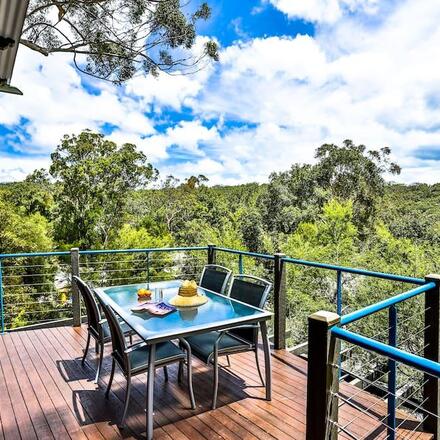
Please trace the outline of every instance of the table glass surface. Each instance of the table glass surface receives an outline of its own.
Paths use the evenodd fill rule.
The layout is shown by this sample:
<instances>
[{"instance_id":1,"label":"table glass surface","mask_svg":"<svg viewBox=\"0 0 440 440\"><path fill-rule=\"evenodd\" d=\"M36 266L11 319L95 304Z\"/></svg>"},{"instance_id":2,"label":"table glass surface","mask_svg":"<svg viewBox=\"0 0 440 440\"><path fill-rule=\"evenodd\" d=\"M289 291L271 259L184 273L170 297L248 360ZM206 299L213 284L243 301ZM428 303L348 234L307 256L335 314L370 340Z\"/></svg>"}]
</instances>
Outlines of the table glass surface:
<instances>
[{"instance_id":1,"label":"table glass surface","mask_svg":"<svg viewBox=\"0 0 440 440\"><path fill-rule=\"evenodd\" d=\"M158 317L145 312L132 312L131 309L146 300L138 300L137 291L141 288L148 288L154 292L158 288L163 288L163 300L167 303L173 296L177 295L181 280L110 287L97 290L106 294L108 302L123 319L145 340L165 339L169 337L194 333L204 330L219 328L225 328L242 323L256 322L270 318L271 313L264 311L202 288L198 288L199 294L204 295L208 298L207 303L196 307L179 307L168 315Z\"/></svg>"}]
</instances>

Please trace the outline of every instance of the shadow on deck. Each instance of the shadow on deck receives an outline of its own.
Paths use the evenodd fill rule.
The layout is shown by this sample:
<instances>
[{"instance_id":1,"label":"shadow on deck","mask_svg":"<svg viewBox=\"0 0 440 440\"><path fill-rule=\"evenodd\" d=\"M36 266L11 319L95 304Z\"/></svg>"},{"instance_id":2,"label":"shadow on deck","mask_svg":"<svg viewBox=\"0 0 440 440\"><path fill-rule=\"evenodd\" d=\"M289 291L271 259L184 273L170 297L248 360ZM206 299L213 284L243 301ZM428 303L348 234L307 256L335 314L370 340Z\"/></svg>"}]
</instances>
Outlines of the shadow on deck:
<instances>
[{"instance_id":1,"label":"shadow on deck","mask_svg":"<svg viewBox=\"0 0 440 440\"><path fill-rule=\"evenodd\" d=\"M16 332L0 336L0 439L96 439L143 438L145 430L145 377L139 376L133 380L133 389L126 429L120 430L117 426L122 411L125 381L121 375L116 375L109 401L103 397L110 369L110 358L106 356L99 387L93 383L96 360L94 353L89 354L86 365L82 367L80 359L85 342L86 328L58 327L49 329ZM240 354L231 357L232 367L221 372L218 405L218 409L210 412L211 390L211 369L195 359L193 376L197 407L196 411L190 411L185 382L179 386L176 376L177 366L169 366L170 380L165 383L162 369L157 370L155 389L155 439L195 440L278 439L305 439L306 376L307 362L285 351L273 352L273 401L264 401L264 389L260 385L252 354ZM350 423L349 430L360 438L367 439L386 438L386 428L378 421L386 415L386 404L364 391L354 398L359 411L345 405L340 409L340 423ZM419 422L409 419L401 427L398 438L411 438L430 439L431 435L420 432L409 433ZM376 421L362 412L362 408L369 408L373 405L377 417ZM353 388L344 384L340 392L353 395Z\"/></svg>"}]
</instances>

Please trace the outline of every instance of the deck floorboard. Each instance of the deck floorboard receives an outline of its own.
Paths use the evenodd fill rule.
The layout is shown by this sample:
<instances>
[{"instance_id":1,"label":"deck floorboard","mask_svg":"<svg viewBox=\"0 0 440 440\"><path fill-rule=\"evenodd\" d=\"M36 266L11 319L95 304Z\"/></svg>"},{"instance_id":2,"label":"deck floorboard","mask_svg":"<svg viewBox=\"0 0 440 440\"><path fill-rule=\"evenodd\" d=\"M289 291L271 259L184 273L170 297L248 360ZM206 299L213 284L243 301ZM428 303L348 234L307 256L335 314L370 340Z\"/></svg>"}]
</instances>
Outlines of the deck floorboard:
<instances>
[{"instance_id":1,"label":"deck floorboard","mask_svg":"<svg viewBox=\"0 0 440 440\"><path fill-rule=\"evenodd\" d=\"M109 400L103 398L111 367L110 348L106 348L102 375L98 386L93 382L97 360L92 346L85 365L80 364L87 334L85 328L56 327L46 329L23 331L0 336L0 440L33 439L101 440L106 439L142 439L145 434L145 376L134 377L131 403L127 419L127 428L120 430L117 424L122 411L125 386L125 380L121 374L116 374ZM252 352L231 356L231 368L221 370L217 410L211 411L212 376L210 367L194 359L193 377L197 406L195 411L190 410L186 382L177 384L177 366L169 366L169 382L165 381L162 370L157 370L155 386L155 440L300 440L305 438L307 361L286 351L275 351L273 355L273 401L264 401L265 392L260 383ZM356 392L355 403L361 407L374 407L376 419L346 405L341 406L339 418L341 423L349 423L350 432L360 439L385 439L387 434L384 426L378 420L386 415L386 404L374 396L345 384L341 388L341 392L351 396ZM409 419L399 430L397 438L429 440L431 435L420 431L412 432L418 421L399 411L399 420ZM352 438L341 433L339 438ZM263 366L262 352L260 361Z\"/></svg>"}]
</instances>

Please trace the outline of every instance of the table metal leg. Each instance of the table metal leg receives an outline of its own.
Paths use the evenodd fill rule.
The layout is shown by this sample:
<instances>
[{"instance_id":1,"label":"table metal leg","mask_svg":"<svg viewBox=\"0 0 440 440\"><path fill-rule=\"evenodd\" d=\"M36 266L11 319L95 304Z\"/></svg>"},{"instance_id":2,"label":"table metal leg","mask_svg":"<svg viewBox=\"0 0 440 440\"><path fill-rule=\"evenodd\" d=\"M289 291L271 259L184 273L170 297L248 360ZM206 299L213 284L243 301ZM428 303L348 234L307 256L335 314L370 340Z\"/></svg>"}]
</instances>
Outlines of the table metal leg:
<instances>
[{"instance_id":1,"label":"table metal leg","mask_svg":"<svg viewBox=\"0 0 440 440\"><path fill-rule=\"evenodd\" d=\"M156 350L156 344L152 344L150 347L148 368L147 389L147 395L146 410L147 414L146 425L146 440L153 440L153 409L154 387L155 366Z\"/></svg>"},{"instance_id":2,"label":"table metal leg","mask_svg":"<svg viewBox=\"0 0 440 440\"><path fill-rule=\"evenodd\" d=\"M262 337L264 354L265 364L265 374L266 396L266 400L270 401L272 394L272 383L271 379L272 379L271 357L269 341L267 330L267 325L265 321L262 321L260 324L261 333Z\"/></svg>"}]
</instances>

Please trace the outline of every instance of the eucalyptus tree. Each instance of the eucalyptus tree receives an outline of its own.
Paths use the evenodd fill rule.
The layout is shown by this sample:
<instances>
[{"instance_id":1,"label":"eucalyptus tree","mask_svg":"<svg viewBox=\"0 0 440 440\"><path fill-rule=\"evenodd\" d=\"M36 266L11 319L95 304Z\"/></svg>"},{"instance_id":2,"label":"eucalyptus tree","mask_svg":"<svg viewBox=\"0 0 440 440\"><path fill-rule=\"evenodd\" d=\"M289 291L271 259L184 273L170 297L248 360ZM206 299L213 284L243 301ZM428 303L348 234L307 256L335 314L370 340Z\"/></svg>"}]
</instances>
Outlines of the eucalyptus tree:
<instances>
[{"instance_id":1,"label":"eucalyptus tree","mask_svg":"<svg viewBox=\"0 0 440 440\"><path fill-rule=\"evenodd\" d=\"M72 53L74 63L79 70L95 77L117 83L121 83L131 78L138 72L156 75L161 71L187 73L196 71L203 65L202 60L218 59L218 46L213 40L207 40L199 54L194 54L192 50L197 36L196 26L198 21L210 18L211 11L207 3L202 3L196 8L190 8L189 1L182 5L180 0L31 0L21 40L22 44L46 56L55 53Z\"/></svg>"},{"instance_id":2,"label":"eucalyptus tree","mask_svg":"<svg viewBox=\"0 0 440 440\"><path fill-rule=\"evenodd\" d=\"M356 145L350 140L344 140L342 147L332 144L325 144L317 149L315 156L318 160L317 168L317 185L329 192L330 196L346 200L353 200L354 220L361 232L366 227L370 227L377 214L378 205L385 193L386 185L384 175L398 175L401 171L400 166L391 161L391 148L385 147L376 150L368 150L364 144Z\"/></svg>"},{"instance_id":3,"label":"eucalyptus tree","mask_svg":"<svg viewBox=\"0 0 440 440\"><path fill-rule=\"evenodd\" d=\"M378 208L380 202L385 193L386 182L384 177L387 173L393 175L400 173L400 167L390 159L392 151L386 147L376 150L369 150L363 145L356 145L350 140L345 140L342 146L331 144L324 144L317 149L315 155L317 161L314 165L306 164L295 164L287 171L271 174L267 192L261 197L261 204L263 208L263 218L268 229L274 232L293 233L302 221L312 221L317 218L324 204L333 199L353 202L353 221L357 227L360 235L364 235L371 227L377 216Z\"/></svg>"},{"instance_id":4,"label":"eucalyptus tree","mask_svg":"<svg viewBox=\"0 0 440 440\"><path fill-rule=\"evenodd\" d=\"M51 156L52 162L49 171L56 182L56 197L57 205L55 215L57 239L67 244L77 244L81 246L106 246L112 234L115 234L123 222L128 197L131 191L144 187L156 177L157 171L148 163L145 155L133 144L126 143L120 146L100 134L89 131L84 131L78 135L68 136L66 134Z\"/></svg>"}]
</instances>

